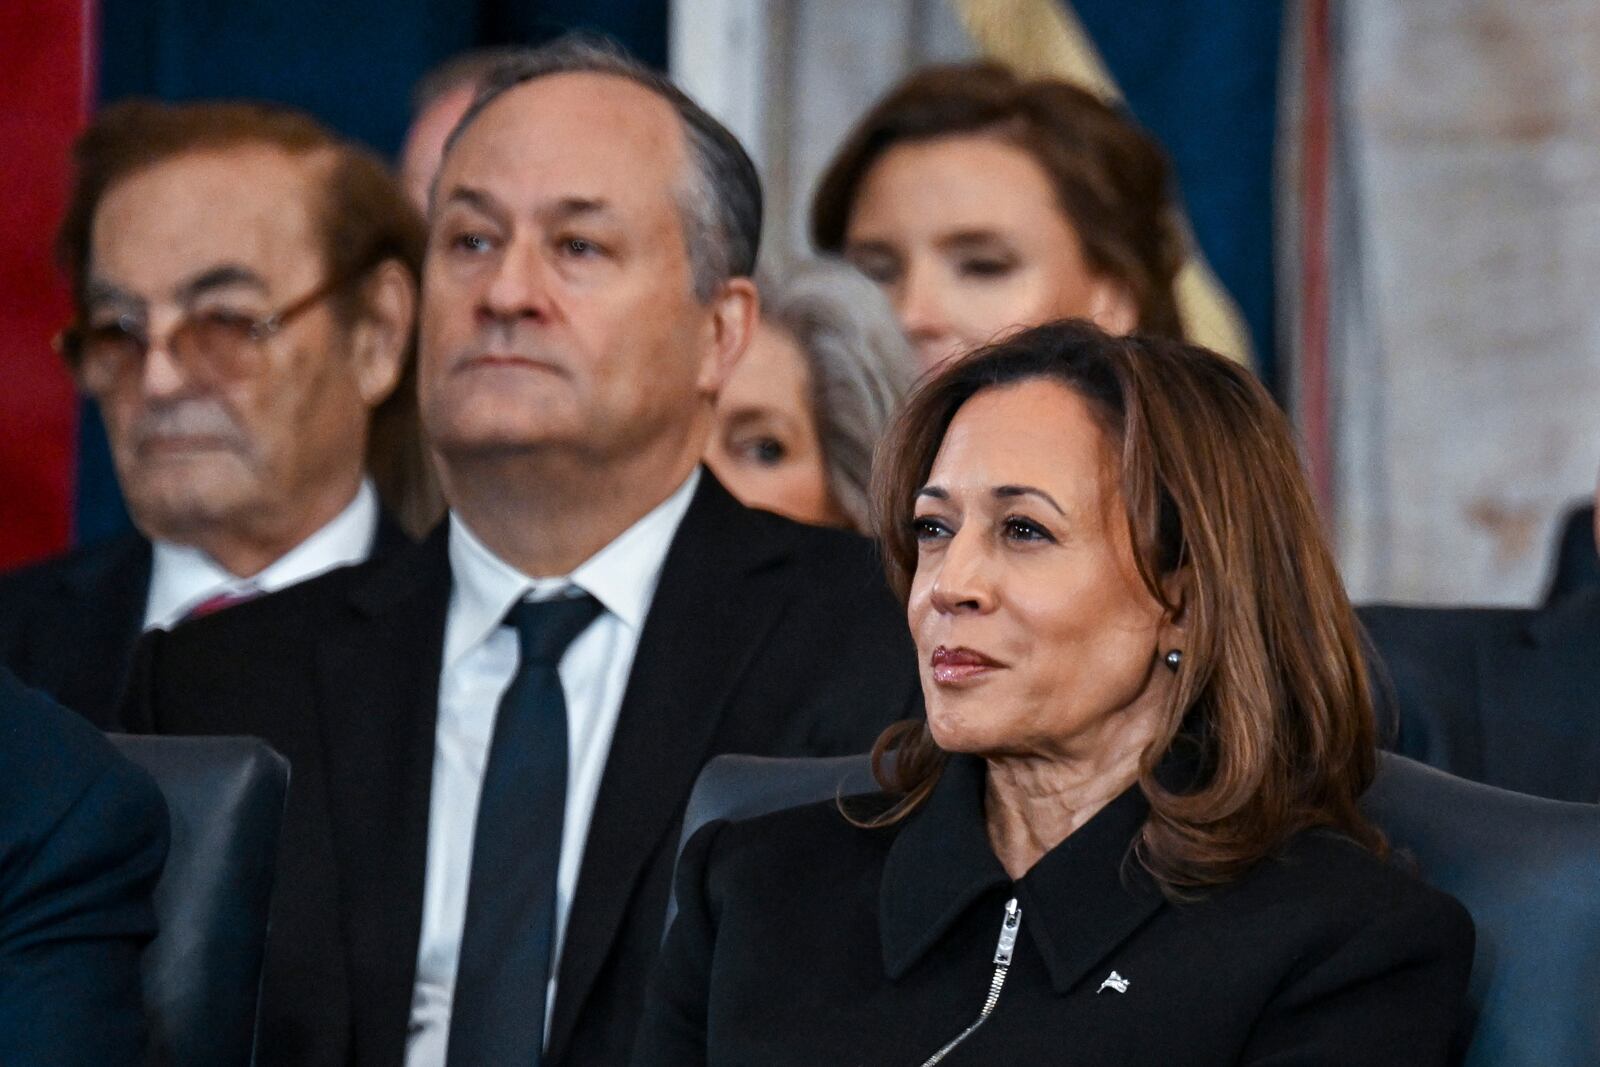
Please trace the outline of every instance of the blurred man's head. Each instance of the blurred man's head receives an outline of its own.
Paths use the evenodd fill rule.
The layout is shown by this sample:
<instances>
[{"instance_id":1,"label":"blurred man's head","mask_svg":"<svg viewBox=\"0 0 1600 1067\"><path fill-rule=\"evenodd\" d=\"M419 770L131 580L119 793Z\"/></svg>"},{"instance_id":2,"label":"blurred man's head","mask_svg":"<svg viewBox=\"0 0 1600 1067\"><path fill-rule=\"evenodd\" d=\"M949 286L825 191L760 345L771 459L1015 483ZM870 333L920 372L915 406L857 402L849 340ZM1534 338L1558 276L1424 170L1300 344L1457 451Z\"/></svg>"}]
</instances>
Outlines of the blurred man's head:
<instances>
[{"instance_id":1,"label":"blurred man's head","mask_svg":"<svg viewBox=\"0 0 1600 1067\"><path fill-rule=\"evenodd\" d=\"M565 40L498 69L446 148L434 195L420 330L422 403L425 424L444 461L447 492L454 466L515 453L593 469L640 463L665 476L685 477L703 451L718 387L748 341L756 315L753 270L760 225L760 191L755 169L735 138L666 80L608 49Z\"/></svg>"},{"instance_id":2,"label":"blurred man's head","mask_svg":"<svg viewBox=\"0 0 1600 1067\"><path fill-rule=\"evenodd\" d=\"M446 139L470 106L489 73L506 62L528 54L529 50L515 47L477 49L462 53L435 67L419 81L413 93L411 122L400 155L400 174L406 193L419 210L426 213L430 188L437 173Z\"/></svg>"},{"instance_id":3,"label":"blurred man's head","mask_svg":"<svg viewBox=\"0 0 1600 1067\"><path fill-rule=\"evenodd\" d=\"M59 254L71 280L77 315L63 346L82 387L101 407L120 484L136 524L151 537L199 546L235 573L252 573L329 521L352 497L362 475L372 413L393 394L406 371L423 234L420 220L377 159L337 139L304 115L274 108L237 104L164 105L139 102L108 108L77 142L75 186L59 239Z\"/></svg>"}]
</instances>

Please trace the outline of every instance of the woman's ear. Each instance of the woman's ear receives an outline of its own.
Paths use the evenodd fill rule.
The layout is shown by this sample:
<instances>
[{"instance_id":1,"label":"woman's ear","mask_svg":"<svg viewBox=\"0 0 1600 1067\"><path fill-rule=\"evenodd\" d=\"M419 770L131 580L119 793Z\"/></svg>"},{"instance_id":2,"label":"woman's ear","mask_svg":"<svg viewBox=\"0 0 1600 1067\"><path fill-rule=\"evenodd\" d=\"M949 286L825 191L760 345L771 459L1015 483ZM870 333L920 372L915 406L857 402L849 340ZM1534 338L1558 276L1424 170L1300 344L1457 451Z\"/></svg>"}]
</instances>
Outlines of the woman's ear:
<instances>
[{"instance_id":1,"label":"woman's ear","mask_svg":"<svg viewBox=\"0 0 1600 1067\"><path fill-rule=\"evenodd\" d=\"M1138 311L1137 304L1127 286L1109 276L1096 279L1090 292L1089 317L1100 328L1113 335L1123 335L1134 332L1138 325Z\"/></svg>"},{"instance_id":2,"label":"woman's ear","mask_svg":"<svg viewBox=\"0 0 1600 1067\"><path fill-rule=\"evenodd\" d=\"M1170 606L1163 617L1163 630L1170 629L1181 635L1186 627L1188 607L1192 584L1192 571L1186 566L1175 570L1162 577L1159 582L1165 602Z\"/></svg>"}]
</instances>

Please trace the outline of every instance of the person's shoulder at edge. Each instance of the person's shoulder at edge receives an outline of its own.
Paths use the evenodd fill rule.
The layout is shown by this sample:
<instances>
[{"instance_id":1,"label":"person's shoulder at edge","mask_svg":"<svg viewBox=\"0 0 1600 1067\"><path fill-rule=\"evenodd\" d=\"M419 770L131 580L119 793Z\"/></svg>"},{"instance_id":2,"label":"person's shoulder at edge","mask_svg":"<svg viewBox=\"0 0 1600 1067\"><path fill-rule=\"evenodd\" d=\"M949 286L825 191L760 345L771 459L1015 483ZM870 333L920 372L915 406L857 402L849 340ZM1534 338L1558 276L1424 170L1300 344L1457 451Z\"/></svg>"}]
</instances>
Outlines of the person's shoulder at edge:
<instances>
[{"instance_id":1,"label":"person's shoulder at edge","mask_svg":"<svg viewBox=\"0 0 1600 1067\"><path fill-rule=\"evenodd\" d=\"M0 668L0 812L47 811L52 807L70 807L87 789L105 779L119 790L139 797L143 806L160 813L166 810L160 793L148 774L124 758L100 730L41 692L23 684L4 668ZM15 838L7 834L0 842Z\"/></svg>"},{"instance_id":2,"label":"person's shoulder at edge","mask_svg":"<svg viewBox=\"0 0 1600 1067\"><path fill-rule=\"evenodd\" d=\"M43 1047L59 1052L78 1046L82 1060L65 1057L60 1062L142 1063L143 1013L139 982L140 950L157 933L151 895L165 863L170 823L164 799L149 774L129 761L91 724L0 670L0 808L5 826L0 835L0 992L0 1062L26 1062ZM96 1025L67 1032L62 1023L93 1019Z\"/></svg>"}]
</instances>

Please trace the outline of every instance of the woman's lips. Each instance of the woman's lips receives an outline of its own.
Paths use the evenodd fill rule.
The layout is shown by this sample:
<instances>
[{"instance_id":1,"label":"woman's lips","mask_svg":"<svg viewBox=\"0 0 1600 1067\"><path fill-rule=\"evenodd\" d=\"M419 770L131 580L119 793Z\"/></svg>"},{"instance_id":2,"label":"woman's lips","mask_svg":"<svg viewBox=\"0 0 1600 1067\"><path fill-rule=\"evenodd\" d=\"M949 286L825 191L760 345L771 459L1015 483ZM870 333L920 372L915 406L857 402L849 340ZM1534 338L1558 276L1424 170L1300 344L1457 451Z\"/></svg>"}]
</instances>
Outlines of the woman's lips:
<instances>
[{"instance_id":1,"label":"woman's lips","mask_svg":"<svg viewBox=\"0 0 1600 1067\"><path fill-rule=\"evenodd\" d=\"M995 670L1002 668L1003 664L977 651L963 647L952 649L940 646L934 650L930 660L934 681L941 685L953 685L978 679Z\"/></svg>"}]
</instances>

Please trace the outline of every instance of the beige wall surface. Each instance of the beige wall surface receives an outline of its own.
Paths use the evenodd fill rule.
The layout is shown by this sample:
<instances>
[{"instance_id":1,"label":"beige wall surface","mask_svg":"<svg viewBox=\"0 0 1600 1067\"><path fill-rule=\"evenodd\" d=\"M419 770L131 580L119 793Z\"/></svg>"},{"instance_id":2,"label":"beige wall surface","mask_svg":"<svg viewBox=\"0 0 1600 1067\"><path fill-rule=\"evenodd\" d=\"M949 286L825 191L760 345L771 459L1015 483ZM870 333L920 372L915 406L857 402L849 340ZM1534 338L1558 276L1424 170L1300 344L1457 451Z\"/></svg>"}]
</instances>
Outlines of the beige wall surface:
<instances>
[{"instance_id":1,"label":"beige wall surface","mask_svg":"<svg viewBox=\"0 0 1600 1067\"><path fill-rule=\"evenodd\" d=\"M1337 470L1332 524L1346 581L1357 601L1531 603L1542 594L1557 522L1568 504L1592 491L1600 464L1600 5L1588 0L1348 0L1335 6L1336 115L1332 377ZM769 213L763 261L774 266L807 251L806 213L817 176L853 120L879 94L920 61L971 56L974 50L948 0L680 0L673 5L672 65L676 76L749 143L767 184Z\"/></svg>"},{"instance_id":2,"label":"beige wall surface","mask_svg":"<svg viewBox=\"0 0 1600 1067\"><path fill-rule=\"evenodd\" d=\"M1527 604L1542 595L1557 523L1568 503L1592 491L1600 461L1600 6L1586 0L1429 0L1417 3L1354 0L1338 7L1337 41L1341 225L1334 231L1342 266L1335 283L1336 330L1331 361L1337 377L1338 529L1344 574L1356 599Z\"/></svg>"}]
</instances>

